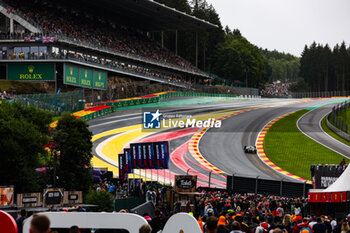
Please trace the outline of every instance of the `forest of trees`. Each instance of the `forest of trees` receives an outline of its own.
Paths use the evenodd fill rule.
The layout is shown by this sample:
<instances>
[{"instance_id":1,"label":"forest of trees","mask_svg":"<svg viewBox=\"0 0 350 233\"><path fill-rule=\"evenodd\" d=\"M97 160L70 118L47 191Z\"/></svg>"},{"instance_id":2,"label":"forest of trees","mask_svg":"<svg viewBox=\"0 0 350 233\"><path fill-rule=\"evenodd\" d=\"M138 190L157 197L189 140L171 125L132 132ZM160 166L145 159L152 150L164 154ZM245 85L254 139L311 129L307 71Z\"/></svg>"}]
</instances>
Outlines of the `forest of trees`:
<instances>
[{"instance_id":1,"label":"forest of trees","mask_svg":"<svg viewBox=\"0 0 350 233\"><path fill-rule=\"evenodd\" d=\"M336 91L342 94L346 91L350 89L350 47L347 48L345 42L338 44L332 49L327 45L317 44L314 42L309 46L305 46L304 50L300 59L300 75L308 85L309 91L315 92L330 91Z\"/></svg>"},{"instance_id":2,"label":"forest of trees","mask_svg":"<svg viewBox=\"0 0 350 233\"><path fill-rule=\"evenodd\" d=\"M271 83L275 81L278 81L291 83L297 81L299 74L300 66L300 62L299 58L290 54L276 51L277 50L269 51L267 49L261 50L261 51L268 60L268 63L271 68L272 71L270 76L269 77L268 82Z\"/></svg>"}]
</instances>

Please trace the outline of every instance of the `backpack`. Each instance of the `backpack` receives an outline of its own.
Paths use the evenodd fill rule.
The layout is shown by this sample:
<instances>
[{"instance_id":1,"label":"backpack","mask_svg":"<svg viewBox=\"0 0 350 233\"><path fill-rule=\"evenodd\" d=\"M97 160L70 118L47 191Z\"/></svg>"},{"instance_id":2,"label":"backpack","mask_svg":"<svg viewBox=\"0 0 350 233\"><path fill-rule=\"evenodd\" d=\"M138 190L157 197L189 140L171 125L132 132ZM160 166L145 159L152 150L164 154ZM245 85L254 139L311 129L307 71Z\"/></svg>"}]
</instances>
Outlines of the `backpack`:
<instances>
[{"instance_id":1,"label":"backpack","mask_svg":"<svg viewBox=\"0 0 350 233\"><path fill-rule=\"evenodd\" d=\"M299 233L312 233L312 232L309 226L305 226L307 227L302 227L299 231Z\"/></svg>"}]
</instances>

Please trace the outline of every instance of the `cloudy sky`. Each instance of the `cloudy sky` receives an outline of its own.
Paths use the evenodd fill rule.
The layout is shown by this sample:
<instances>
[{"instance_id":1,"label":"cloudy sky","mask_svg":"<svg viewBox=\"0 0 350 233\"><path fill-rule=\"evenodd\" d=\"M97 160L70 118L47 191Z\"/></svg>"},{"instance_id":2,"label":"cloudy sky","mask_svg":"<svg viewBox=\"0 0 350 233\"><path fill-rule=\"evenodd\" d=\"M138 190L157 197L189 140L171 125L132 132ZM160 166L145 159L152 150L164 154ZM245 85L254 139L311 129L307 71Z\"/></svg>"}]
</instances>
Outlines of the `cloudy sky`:
<instances>
[{"instance_id":1,"label":"cloudy sky","mask_svg":"<svg viewBox=\"0 0 350 233\"><path fill-rule=\"evenodd\" d=\"M340 43L344 40L349 46L350 40L350 0L207 0L216 9L220 16L223 26L228 25L231 29L238 28L247 39L254 44L260 47L267 48L271 50L275 49L293 54L299 56L302 51L305 44L310 44L314 41L325 44L328 43L332 48L336 43Z\"/></svg>"}]
</instances>

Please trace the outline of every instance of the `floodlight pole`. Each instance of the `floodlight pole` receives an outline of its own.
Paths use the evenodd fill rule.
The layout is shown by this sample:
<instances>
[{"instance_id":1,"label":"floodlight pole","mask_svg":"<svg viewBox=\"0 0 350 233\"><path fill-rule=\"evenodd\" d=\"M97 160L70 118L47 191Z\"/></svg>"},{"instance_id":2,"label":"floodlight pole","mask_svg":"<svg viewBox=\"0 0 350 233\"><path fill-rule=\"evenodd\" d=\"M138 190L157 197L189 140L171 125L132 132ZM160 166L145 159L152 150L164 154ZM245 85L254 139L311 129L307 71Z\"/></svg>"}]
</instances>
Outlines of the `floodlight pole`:
<instances>
[{"instance_id":1,"label":"floodlight pole","mask_svg":"<svg viewBox=\"0 0 350 233\"><path fill-rule=\"evenodd\" d=\"M175 30L175 54L177 57L178 53L178 30Z\"/></svg>"},{"instance_id":2,"label":"floodlight pole","mask_svg":"<svg viewBox=\"0 0 350 233\"><path fill-rule=\"evenodd\" d=\"M210 171L209 174L208 187L209 189L211 184L211 179L212 171Z\"/></svg>"},{"instance_id":3,"label":"floodlight pole","mask_svg":"<svg viewBox=\"0 0 350 233\"><path fill-rule=\"evenodd\" d=\"M198 66L198 31L196 31L196 40L195 49L196 47L195 54L195 64L197 68Z\"/></svg>"}]
</instances>

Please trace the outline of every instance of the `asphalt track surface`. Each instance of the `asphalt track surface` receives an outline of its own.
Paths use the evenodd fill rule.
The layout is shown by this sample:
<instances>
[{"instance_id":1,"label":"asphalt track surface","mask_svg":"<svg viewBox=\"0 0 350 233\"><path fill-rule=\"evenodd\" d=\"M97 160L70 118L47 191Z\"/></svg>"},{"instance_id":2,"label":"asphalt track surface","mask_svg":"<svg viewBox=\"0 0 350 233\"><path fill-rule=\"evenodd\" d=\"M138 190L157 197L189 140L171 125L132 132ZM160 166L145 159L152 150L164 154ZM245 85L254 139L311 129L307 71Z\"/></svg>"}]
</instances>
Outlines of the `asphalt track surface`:
<instances>
[{"instance_id":1,"label":"asphalt track surface","mask_svg":"<svg viewBox=\"0 0 350 233\"><path fill-rule=\"evenodd\" d=\"M327 114L331 112L333 106L337 105L337 103L333 103L335 104L330 104L319 107L307 113L300 118L298 122L298 128L306 135L317 142L342 155L350 159L350 147L335 139L323 131L320 123Z\"/></svg>"},{"instance_id":2,"label":"asphalt track surface","mask_svg":"<svg viewBox=\"0 0 350 233\"><path fill-rule=\"evenodd\" d=\"M198 114L205 114L220 111L227 111L250 110L223 120L221 128L214 128L210 129L204 134L199 143L199 151L207 161L227 174L231 175L256 178L256 177L273 180L280 180L297 182L296 180L287 177L273 170L262 162L257 155L244 153L243 148L244 145L255 145L258 134L268 122L284 114L321 104L334 101L334 99L330 99L314 100L310 102L297 103L301 99L254 99L250 100L238 100L213 103L160 108L161 113L175 113L190 114L195 116ZM174 174L185 174L189 170L189 174L198 175L199 184L207 184L210 170L202 166L196 160L188 151L188 141L191 137L191 132L187 132L177 129L172 129L159 134L159 137L154 139L161 140L165 137L171 139L170 149L171 153L170 170L169 176L165 175L170 180ZM94 136L115 129L136 125L142 123L142 112L150 109L130 109L128 110L121 110L111 115L93 120L89 121L90 129ZM226 180L224 175L212 173L212 182L214 187L224 187ZM110 135L94 141L94 153L96 156L96 147L103 141L114 135ZM179 131L176 136L172 135L172 130ZM98 158L110 163L102 158Z\"/></svg>"}]
</instances>

